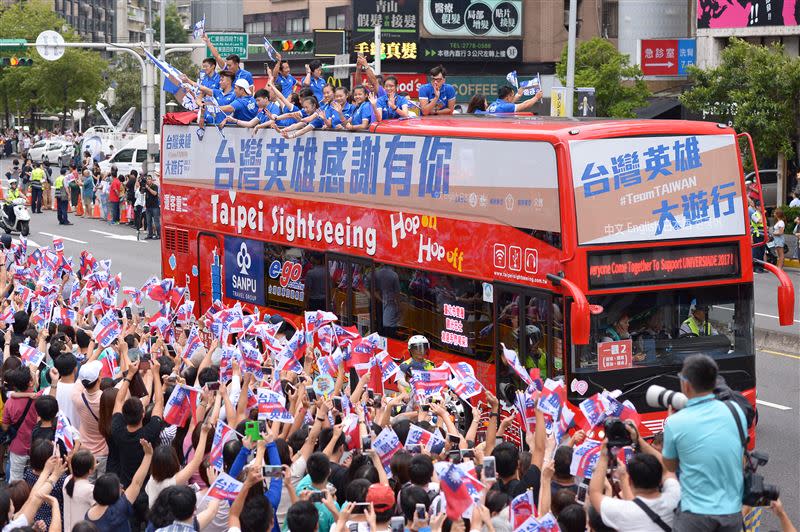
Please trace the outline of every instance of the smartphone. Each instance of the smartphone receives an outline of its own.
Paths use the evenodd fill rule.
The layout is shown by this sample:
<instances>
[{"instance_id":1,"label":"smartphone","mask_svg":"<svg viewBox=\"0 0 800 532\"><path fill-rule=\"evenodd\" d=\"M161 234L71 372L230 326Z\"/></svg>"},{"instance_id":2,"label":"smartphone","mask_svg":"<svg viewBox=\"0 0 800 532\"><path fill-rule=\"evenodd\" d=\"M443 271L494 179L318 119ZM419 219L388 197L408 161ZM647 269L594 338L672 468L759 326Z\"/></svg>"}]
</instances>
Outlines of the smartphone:
<instances>
[{"instance_id":1,"label":"smartphone","mask_svg":"<svg viewBox=\"0 0 800 532\"><path fill-rule=\"evenodd\" d=\"M424 504L419 503L417 504L416 505L415 512L415 516L416 520L423 521L426 519L426 508Z\"/></svg>"},{"instance_id":2,"label":"smartphone","mask_svg":"<svg viewBox=\"0 0 800 532\"><path fill-rule=\"evenodd\" d=\"M138 309L138 314L139 318L144 318L146 317L145 310L143 307ZM149 325L145 325L146 330L149 329Z\"/></svg>"},{"instance_id":3,"label":"smartphone","mask_svg":"<svg viewBox=\"0 0 800 532\"><path fill-rule=\"evenodd\" d=\"M495 457L491 456L486 456L488 457L484 457L483 464L483 479L488 481L492 481L496 480L496 470Z\"/></svg>"},{"instance_id":4,"label":"smartphone","mask_svg":"<svg viewBox=\"0 0 800 532\"><path fill-rule=\"evenodd\" d=\"M380 406L382 401L382 395L380 394L375 394L374 397L374 403L376 406Z\"/></svg>"},{"instance_id":5,"label":"smartphone","mask_svg":"<svg viewBox=\"0 0 800 532\"><path fill-rule=\"evenodd\" d=\"M352 514L353 513L357 513L366 512L372 505L372 503L367 502L363 502L361 503L354 503L352 508L353 510Z\"/></svg>"},{"instance_id":6,"label":"smartphone","mask_svg":"<svg viewBox=\"0 0 800 532\"><path fill-rule=\"evenodd\" d=\"M153 346L156 342L157 340L155 337L151 336L148 339L148 343L149 351L152 351Z\"/></svg>"},{"instance_id":7,"label":"smartphone","mask_svg":"<svg viewBox=\"0 0 800 532\"><path fill-rule=\"evenodd\" d=\"M404 532L405 528L405 518L402 516L393 516L390 520L389 532Z\"/></svg>"},{"instance_id":8,"label":"smartphone","mask_svg":"<svg viewBox=\"0 0 800 532\"><path fill-rule=\"evenodd\" d=\"M283 471L282 466L278 465L262 465L262 473L263 477L268 478L281 478L283 475Z\"/></svg>"},{"instance_id":9,"label":"smartphone","mask_svg":"<svg viewBox=\"0 0 800 532\"><path fill-rule=\"evenodd\" d=\"M371 389L367 389L367 393L368 397L370 400L374 400L375 394L373 390Z\"/></svg>"},{"instance_id":10,"label":"smartphone","mask_svg":"<svg viewBox=\"0 0 800 532\"><path fill-rule=\"evenodd\" d=\"M309 401L313 402L316 401L317 396L315 391L312 386L307 386L306 389L306 393L308 397Z\"/></svg>"},{"instance_id":11,"label":"smartphone","mask_svg":"<svg viewBox=\"0 0 800 532\"><path fill-rule=\"evenodd\" d=\"M459 445L461 440L460 436L452 434L448 434L448 439L453 446L457 446Z\"/></svg>"},{"instance_id":12,"label":"smartphone","mask_svg":"<svg viewBox=\"0 0 800 532\"><path fill-rule=\"evenodd\" d=\"M359 528L359 523L357 522L350 522L348 526L348 531L351 532L358 532ZM353 510L355 513L355 508L355 504Z\"/></svg>"},{"instance_id":13,"label":"smartphone","mask_svg":"<svg viewBox=\"0 0 800 532\"><path fill-rule=\"evenodd\" d=\"M406 450L410 453L414 454L418 454L422 452L422 448L420 444L412 444L407 446L406 445Z\"/></svg>"},{"instance_id":14,"label":"smartphone","mask_svg":"<svg viewBox=\"0 0 800 532\"><path fill-rule=\"evenodd\" d=\"M327 493L327 490L321 490L323 491L319 491L313 492L309 498L310 503L311 502L322 502L322 501Z\"/></svg>"},{"instance_id":15,"label":"smartphone","mask_svg":"<svg viewBox=\"0 0 800 532\"><path fill-rule=\"evenodd\" d=\"M220 387L220 382L216 381L217 382L210 382L206 383L206 389L209 391L218 391Z\"/></svg>"},{"instance_id":16,"label":"smartphone","mask_svg":"<svg viewBox=\"0 0 800 532\"><path fill-rule=\"evenodd\" d=\"M459 450L460 455L464 458L474 458L475 454L474 455L474 450L470 449L462 449L464 450Z\"/></svg>"},{"instance_id":17,"label":"smartphone","mask_svg":"<svg viewBox=\"0 0 800 532\"><path fill-rule=\"evenodd\" d=\"M333 408L336 410L340 412L342 411L342 401L340 397L334 397L332 398Z\"/></svg>"},{"instance_id":18,"label":"smartphone","mask_svg":"<svg viewBox=\"0 0 800 532\"><path fill-rule=\"evenodd\" d=\"M260 433L266 433L268 429L266 420L258 420L258 425Z\"/></svg>"},{"instance_id":19,"label":"smartphone","mask_svg":"<svg viewBox=\"0 0 800 532\"><path fill-rule=\"evenodd\" d=\"M577 486L576 501L577 502L582 505L585 503L587 492L587 487L585 483L582 482Z\"/></svg>"},{"instance_id":20,"label":"smartphone","mask_svg":"<svg viewBox=\"0 0 800 532\"><path fill-rule=\"evenodd\" d=\"M341 424L343 420L341 415L337 414L334 418L334 424L337 425Z\"/></svg>"},{"instance_id":21,"label":"smartphone","mask_svg":"<svg viewBox=\"0 0 800 532\"><path fill-rule=\"evenodd\" d=\"M452 450L448 453L448 457L449 461L455 464L459 464L463 461L461 453L458 449L454 449L456 450Z\"/></svg>"},{"instance_id":22,"label":"smartphone","mask_svg":"<svg viewBox=\"0 0 800 532\"><path fill-rule=\"evenodd\" d=\"M270 366L263 368L263 374L266 376L271 377L273 373L273 368Z\"/></svg>"},{"instance_id":23,"label":"smartphone","mask_svg":"<svg viewBox=\"0 0 800 532\"><path fill-rule=\"evenodd\" d=\"M367 450L371 449L371 438L369 436L362 438L362 450L366 451Z\"/></svg>"},{"instance_id":24,"label":"smartphone","mask_svg":"<svg viewBox=\"0 0 800 532\"><path fill-rule=\"evenodd\" d=\"M430 410L430 405L428 404L422 404L421 406L421 410L424 412L429 412Z\"/></svg>"},{"instance_id":25,"label":"smartphone","mask_svg":"<svg viewBox=\"0 0 800 532\"><path fill-rule=\"evenodd\" d=\"M262 439L258 421L246 421L245 426L245 436L249 436L252 441L258 441Z\"/></svg>"}]
</instances>

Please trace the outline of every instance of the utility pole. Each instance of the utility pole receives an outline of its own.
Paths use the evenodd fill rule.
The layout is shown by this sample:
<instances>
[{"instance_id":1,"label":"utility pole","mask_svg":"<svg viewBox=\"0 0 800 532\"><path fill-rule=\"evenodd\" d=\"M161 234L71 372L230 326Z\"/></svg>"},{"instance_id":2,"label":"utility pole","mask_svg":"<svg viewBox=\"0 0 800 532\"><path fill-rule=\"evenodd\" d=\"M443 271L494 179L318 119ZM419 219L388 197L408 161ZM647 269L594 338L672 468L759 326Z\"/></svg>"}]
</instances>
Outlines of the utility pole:
<instances>
[{"instance_id":1,"label":"utility pole","mask_svg":"<svg viewBox=\"0 0 800 532\"><path fill-rule=\"evenodd\" d=\"M570 0L569 5L568 42L567 72L566 81L565 113L568 118L573 116L574 91L575 87L575 57L577 14L577 0Z\"/></svg>"},{"instance_id":2,"label":"utility pole","mask_svg":"<svg viewBox=\"0 0 800 532\"><path fill-rule=\"evenodd\" d=\"M158 147L155 142L154 91L153 87L154 81L154 67L150 61L145 61L145 72L146 86L144 87L146 96L146 106L143 111L146 135L147 149L147 157L143 169L145 173L152 172L155 168L155 156L158 151ZM148 0L148 24L145 30L145 45L148 52L152 55L154 36L152 12L152 0Z\"/></svg>"},{"instance_id":3,"label":"utility pole","mask_svg":"<svg viewBox=\"0 0 800 532\"><path fill-rule=\"evenodd\" d=\"M379 23L374 30L374 42L375 46L374 61L374 71L376 75L381 75L381 26Z\"/></svg>"},{"instance_id":4,"label":"utility pole","mask_svg":"<svg viewBox=\"0 0 800 532\"><path fill-rule=\"evenodd\" d=\"M160 52L159 59L163 61L165 60L165 46L166 41L165 32L165 10L166 0L160 0L159 12L160 14ZM165 108L166 99L164 94L160 94L159 103L160 101L159 112L159 127L158 125L159 133L161 127L160 123L165 114L166 106ZM164 75L162 72L160 76L162 86L164 81Z\"/></svg>"}]
</instances>

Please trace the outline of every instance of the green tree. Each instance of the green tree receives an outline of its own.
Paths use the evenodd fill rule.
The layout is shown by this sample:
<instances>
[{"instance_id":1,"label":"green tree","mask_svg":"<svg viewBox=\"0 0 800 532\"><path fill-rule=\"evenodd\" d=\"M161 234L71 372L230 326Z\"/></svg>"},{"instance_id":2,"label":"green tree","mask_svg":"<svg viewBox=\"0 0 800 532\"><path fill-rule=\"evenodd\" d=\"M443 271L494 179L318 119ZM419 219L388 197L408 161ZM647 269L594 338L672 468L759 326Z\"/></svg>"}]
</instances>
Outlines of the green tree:
<instances>
[{"instance_id":1,"label":"green tree","mask_svg":"<svg viewBox=\"0 0 800 532\"><path fill-rule=\"evenodd\" d=\"M795 156L795 145L800 135L800 59L786 55L781 45L776 43L770 46L755 45L734 38L722 52L718 66L707 70L691 66L689 72L693 87L681 96L681 101L687 108L722 122L732 122L736 130L749 132L753 138L758 157L778 157L778 168L783 169L785 160ZM747 165L753 168L748 156Z\"/></svg>"},{"instance_id":2,"label":"green tree","mask_svg":"<svg viewBox=\"0 0 800 532\"><path fill-rule=\"evenodd\" d=\"M170 4L165 7L165 34L167 43L183 43L187 42L188 38L187 32L184 28L183 23L178 13L177 8L174 4ZM154 18L153 27L155 34L154 39L160 42L160 16L156 15Z\"/></svg>"},{"instance_id":3,"label":"green tree","mask_svg":"<svg viewBox=\"0 0 800 532\"><path fill-rule=\"evenodd\" d=\"M16 55L33 58L33 67L10 68L0 71L0 92L7 121L11 110L28 108L32 121L36 112L66 112L76 99L83 98L89 106L94 104L103 88L102 74L107 64L97 52L68 48L63 57L56 61L47 61L41 58L32 47L24 53L0 52L4 56ZM40 32L48 29L58 31L68 43L80 40L68 25L53 12L49 3L43 0L32 0L14 4L0 11L0 34L5 38L18 38L33 42Z\"/></svg>"},{"instance_id":4,"label":"green tree","mask_svg":"<svg viewBox=\"0 0 800 532\"><path fill-rule=\"evenodd\" d=\"M609 41L598 37L581 43L577 46L575 56L575 87L595 87L598 116L626 118L635 116L635 109L645 106L650 93L644 82L642 73L638 65L630 65L628 56L620 53ZM561 61L556 65L556 72L562 84L566 84L567 57L567 46L563 49ZM574 102L575 109L578 102Z\"/></svg>"}]
</instances>

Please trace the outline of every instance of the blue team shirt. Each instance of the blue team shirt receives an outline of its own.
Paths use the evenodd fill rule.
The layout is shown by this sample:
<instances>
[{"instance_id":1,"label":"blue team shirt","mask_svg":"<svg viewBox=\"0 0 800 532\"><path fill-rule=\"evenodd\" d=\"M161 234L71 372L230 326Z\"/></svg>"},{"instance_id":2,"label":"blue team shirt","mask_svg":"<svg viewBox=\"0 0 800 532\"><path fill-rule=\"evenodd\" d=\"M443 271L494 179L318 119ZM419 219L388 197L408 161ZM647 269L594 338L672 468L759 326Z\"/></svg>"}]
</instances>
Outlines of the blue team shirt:
<instances>
[{"instance_id":1,"label":"blue team shirt","mask_svg":"<svg viewBox=\"0 0 800 532\"><path fill-rule=\"evenodd\" d=\"M269 111L270 115L267 114L264 109L259 110L257 116L259 119L259 123L264 123L269 121L271 115L277 115L281 114L281 110L280 105L276 102L269 102L266 107L266 111Z\"/></svg>"},{"instance_id":2,"label":"blue team shirt","mask_svg":"<svg viewBox=\"0 0 800 532\"><path fill-rule=\"evenodd\" d=\"M318 102L322 102L323 98L323 88L326 84L325 80L321 77L319 78L315 78L312 76L310 80L309 88L311 89Z\"/></svg>"},{"instance_id":3,"label":"blue team shirt","mask_svg":"<svg viewBox=\"0 0 800 532\"><path fill-rule=\"evenodd\" d=\"M309 124L315 129L322 129L325 125L323 120L319 117L317 117L312 120ZM301 110L301 117L306 119L309 115L305 110Z\"/></svg>"},{"instance_id":4,"label":"blue team shirt","mask_svg":"<svg viewBox=\"0 0 800 532\"><path fill-rule=\"evenodd\" d=\"M248 121L255 117L258 111L255 99L251 96L243 96L234 100L231 104L233 107L233 117L239 120Z\"/></svg>"},{"instance_id":5,"label":"blue team shirt","mask_svg":"<svg viewBox=\"0 0 800 532\"><path fill-rule=\"evenodd\" d=\"M215 89L213 92L214 99L215 98L220 106L231 105L236 98L234 91L231 89L228 93L224 93L219 89Z\"/></svg>"},{"instance_id":6,"label":"blue team shirt","mask_svg":"<svg viewBox=\"0 0 800 532\"><path fill-rule=\"evenodd\" d=\"M379 98L376 103L376 107L382 111L382 120L398 118L400 115L389 107L388 100L389 102L388 95ZM398 109L401 109L404 105L409 106L409 101L405 96L395 95L395 104Z\"/></svg>"},{"instance_id":7,"label":"blue team shirt","mask_svg":"<svg viewBox=\"0 0 800 532\"><path fill-rule=\"evenodd\" d=\"M440 103L436 107L436 109L446 109L450 100L455 100L456 96L455 88L451 85L445 83L440 90L438 101ZM435 94L433 86L429 83L420 87L418 92L420 99L424 98L429 101L433 99Z\"/></svg>"},{"instance_id":8,"label":"blue team shirt","mask_svg":"<svg viewBox=\"0 0 800 532\"><path fill-rule=\"evenodd\" d=\"M363 124L363 120L367 119L369 123L375 122L376 118L373 112L371 104L369 101L365 101L360 105L354 113L351 122L355 126L360 126Z\"/></svg>"},{"instance_id":9,"label":"blue team shirt","mask_svg":"<svg viewBox=\"0 0 800 532\"><path fill-rule=\"evenodd\" d=\"M240 67L235 76L234 82L240 79L244 79L248 81L249 85L254 85L253 77L251 73L241 68Z\"/></svg>"},{"instance_id":10,"label":"blue team shirt","mask_svg":"<svg viewBox=\"0 0 800 532\"><path fill-rule=\"evenodd\" d=\"M213 90L219 89L220 83L220 74L216 70L212 76L208 76L203 72L200 73L200 77L198 80L198 84L204 87L209 88Z\"/></svg>"},{"instance_id":11,"label":"blue team shirt","mask_svg":"<svg viewBox=\"0 0 800 532\"><path fill-rule=\"evenodd\" d=\"M297 122L297 120L293 118L287 118L280 120L276 121L276 125L280 127L285 127L293 124ZM296 112L301 111L298 107L293 105L291 108L286 108L282 110L283 111L277 114L284 114Z\"/></svg>"},{"instance_id":12,"label":"blue team shirt","mask_svg":"<svg viewBox=\"0 0 800 532\"><path fill-rule=\"evenodd\" d=\"M336 128L342 124L341 118L339 114L332 106L328 106L326 110L326 116L331 122L331 127ZM350 119L354 115L355 111L355 105L348 103L343 106L342 113L346 119Z\"/></svg>"},{"instance_id":13,"label":"blue team shirt","mask_svg":"<svg viewBox=\"0 0 800 532\"><path fill-rule=\"evenodd\" d=\"M490 104L487 110L487 113L514 113L516 110L516 104L502 100L498 99L494 103Z\"/></svg>"},{"instance_id":14,"label":"blue team shirt","mask_svg":"<svg viewBox=\"0 0 800 532\"><path fill-rule=\"evenodd\" d=\"M286 76L279 74L277 77L278 86L280 90L284 97L288 98L293 91L294 86L298 83L296 79L292 75Z\"/></svg>"}]
</instances>

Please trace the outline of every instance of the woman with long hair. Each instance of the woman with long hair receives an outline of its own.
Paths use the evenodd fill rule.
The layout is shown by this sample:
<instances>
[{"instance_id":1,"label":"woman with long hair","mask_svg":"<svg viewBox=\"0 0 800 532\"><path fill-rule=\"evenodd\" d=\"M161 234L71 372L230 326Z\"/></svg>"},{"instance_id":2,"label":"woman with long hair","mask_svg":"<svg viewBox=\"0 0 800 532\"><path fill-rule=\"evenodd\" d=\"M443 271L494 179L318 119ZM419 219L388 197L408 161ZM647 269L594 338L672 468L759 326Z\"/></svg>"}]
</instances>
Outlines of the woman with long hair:
<instances>
[{"instance_id":1,"label":"woman with long hair","mask_svg":"<svg viewBox=\"0 0 800 532\"><path fill-rule=\"evenodd\" d=\"M64 530L71 530L76 523L83 520L86 513L95 502L93 496L94 485L89 481L89 477L95 468L95 458L89 450L81 449L73 454L69 463L71 473L63 487L63 500L64 514L63 518Z\"/></svg>"},{"instance_id":2,"label":"woman with long hair","mask_svg":"<svg viewBox=\"0 0 800 532\"><path fill-rule=\"evenodd\" d=\"M785 216L783 210L778 207L774 212L774 214L776 221L772 228L773 236L774 249L777 255L777 259L776 266L782 270L784 266L785 256L784 258L785 232Z\"/></svg>"}]
</instances>

